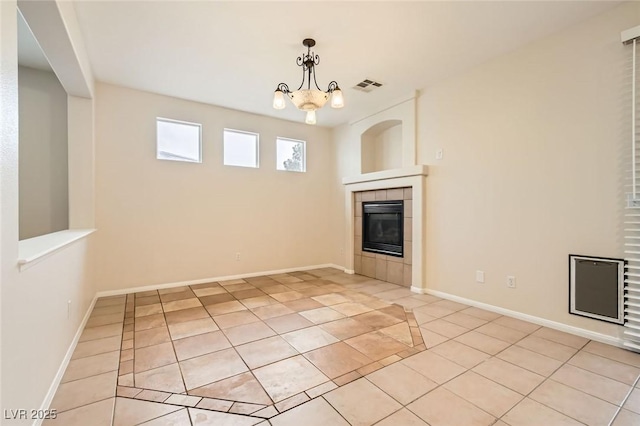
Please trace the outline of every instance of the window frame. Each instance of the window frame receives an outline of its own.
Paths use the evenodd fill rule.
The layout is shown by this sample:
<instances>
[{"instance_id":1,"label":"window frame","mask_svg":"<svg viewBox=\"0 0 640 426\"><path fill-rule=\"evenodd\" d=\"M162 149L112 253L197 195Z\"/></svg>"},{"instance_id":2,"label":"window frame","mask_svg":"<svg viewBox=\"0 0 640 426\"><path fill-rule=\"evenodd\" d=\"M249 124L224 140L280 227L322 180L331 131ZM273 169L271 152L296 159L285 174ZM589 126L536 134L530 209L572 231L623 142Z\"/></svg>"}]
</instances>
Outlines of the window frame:
<instances>
[{"instance_id":1,"label":"window frame","mask_svg":"<svg viewBox=\"0 0 640 426\"><path fill-rule=\"evenodd\" d=\"M223 151L222 156L222 162L224 166L231 167L241 167L245 168L256 169L260 168L260 134L256 132L235 129L223 127L222 143L222 147ZM255 165L226 164L225 159L226 145L225 134L228 132L238 134L255 136Z\"/></svg>"},{"instance_id":2,"label":"window frame","mask_svg":"<svg viewBox=\"0 0 640 426\"><path fill-rule=\"evenodd\" d=\"M304 140L278 136L276 138L276 170L279 171L301 173L307 173L306 148L306 143L308 142ZM278 144L281 140L286 142L290 142L301 143L303 147L302 166L302 170L289 170L285 168L280 168L280 164L277 153L278 148Z\"/></svg>"},{"instance_id":3,"label":"window frame","mask_svg":"<svg viewBox=\"0 0 640 426\"><path fill-rule=\"evenodd\" d=\"M164 161L171 161L189 163L198 164L202 164L203 160L202 133L202 123L191 122L183 120L172 119L163 117L156 117L156 159ZM161 122L175 124L186 125L198 128L198 160L192 160L185 158L159 158L159 139L158 124Z\"/></svg>"}]
</instances>

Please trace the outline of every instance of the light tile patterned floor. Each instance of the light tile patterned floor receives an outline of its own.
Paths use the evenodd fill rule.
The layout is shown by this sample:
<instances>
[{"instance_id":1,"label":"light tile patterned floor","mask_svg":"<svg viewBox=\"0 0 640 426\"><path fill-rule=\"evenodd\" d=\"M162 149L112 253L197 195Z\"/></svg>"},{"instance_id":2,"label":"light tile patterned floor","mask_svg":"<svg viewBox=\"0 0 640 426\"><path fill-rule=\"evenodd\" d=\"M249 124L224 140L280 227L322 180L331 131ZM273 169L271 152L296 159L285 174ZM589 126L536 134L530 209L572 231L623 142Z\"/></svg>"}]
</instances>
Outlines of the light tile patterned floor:
<instances>
[{"instance_id":1,"label":"light tile patterned floor","mask_svg":"<svg viewBox=\"0 0 640 426\"><path fill-rule=\"evenodd\" d=\"M563 425L640 425L640 355L624 350L429 295L418 295L395 285L327 268L308 271L149 291L98 300L51 406L61 414L45 424L72 425L337 425Z\"/></svg>"}]
</instances>

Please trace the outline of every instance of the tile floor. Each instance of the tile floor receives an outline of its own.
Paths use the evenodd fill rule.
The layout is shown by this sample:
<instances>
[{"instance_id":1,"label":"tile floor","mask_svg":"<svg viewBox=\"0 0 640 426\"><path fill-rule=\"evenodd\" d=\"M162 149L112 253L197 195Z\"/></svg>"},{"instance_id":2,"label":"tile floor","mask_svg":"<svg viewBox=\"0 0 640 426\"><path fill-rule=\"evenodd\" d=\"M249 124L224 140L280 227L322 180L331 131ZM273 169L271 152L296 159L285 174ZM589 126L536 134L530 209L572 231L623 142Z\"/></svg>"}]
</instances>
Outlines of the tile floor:
<instances>
[{"instance_id":1,"label":"tile floor","mask_svg":"<svg viewBox=\"0 0 640 426\"><path fill-rule=\"evenodd\" d=\"M44 424L73 425L353 425L512 425L640 425L640 355L631 352L433 296L413 294L406 288L356 275L348 275L332 268L165 289L98 299L52 403L59 417Z\"/></svg>"}]
</instances>

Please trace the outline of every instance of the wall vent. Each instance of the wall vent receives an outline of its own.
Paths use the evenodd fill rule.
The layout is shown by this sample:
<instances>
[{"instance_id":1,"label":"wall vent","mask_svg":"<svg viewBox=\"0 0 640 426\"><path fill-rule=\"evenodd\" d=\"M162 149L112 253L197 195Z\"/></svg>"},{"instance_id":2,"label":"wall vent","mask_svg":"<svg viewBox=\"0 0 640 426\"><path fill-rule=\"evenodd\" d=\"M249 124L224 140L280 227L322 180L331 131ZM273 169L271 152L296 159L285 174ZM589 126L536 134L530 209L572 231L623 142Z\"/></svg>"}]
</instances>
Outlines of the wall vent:
<instances>
[{"instance_id":1,"label":"wall vent","mask_svg":"<svg viewBox=\"0 0 640 426\"><path fill-rule=\"evenodd\" d=\"M379 82L369 79L364 79L364 80L355 85L353 88L360 91L366 92L370 92L375 89L381 87L383 84Z\"/></svg>"}]
</instances>

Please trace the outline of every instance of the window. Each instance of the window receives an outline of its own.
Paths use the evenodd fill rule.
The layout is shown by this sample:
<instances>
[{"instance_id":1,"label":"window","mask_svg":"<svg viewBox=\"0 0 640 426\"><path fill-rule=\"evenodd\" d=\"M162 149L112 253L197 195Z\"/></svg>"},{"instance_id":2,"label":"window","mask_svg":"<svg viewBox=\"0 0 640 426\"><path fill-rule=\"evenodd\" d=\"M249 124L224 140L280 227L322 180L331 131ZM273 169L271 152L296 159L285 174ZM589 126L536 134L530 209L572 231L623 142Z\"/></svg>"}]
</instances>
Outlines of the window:
<instances>
[{"instance_id":1,"label":"window","mask_svg":"<svg viewBox=\"0 0 640 426\"><path fill-rule=\"evenodd\" d=\"M305 141L277 137L277 151L276 155L277 159L277 170L293 171L300 172L306 172L306 151L305 147L306 143Z\"/></svg>"},{"instance_id":2,"label":"window","mask_svg":"<svg viewBox=\"0 0 640 426\"><path fill-rule=\"evenodd\" d=\"M161 118L157 118L157 159L201 163L201 125L196 123L191 123Z\"/></svg>"},{"instance_id":3,"label":"window","mask_svg":"<svg viewBox=\"0 0 640 426\"><path fill-rule=\"evenodd\" d=\"M241 131L228 129L224 129L224 165L258 168L258 149L259 135L255 133Z\"/></svg>"}]
</instances>

